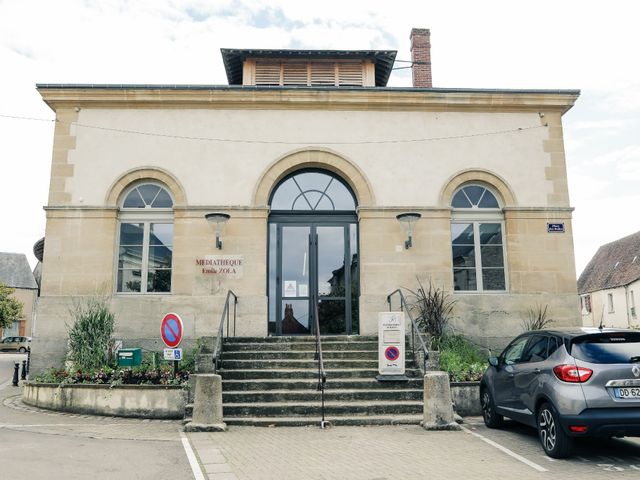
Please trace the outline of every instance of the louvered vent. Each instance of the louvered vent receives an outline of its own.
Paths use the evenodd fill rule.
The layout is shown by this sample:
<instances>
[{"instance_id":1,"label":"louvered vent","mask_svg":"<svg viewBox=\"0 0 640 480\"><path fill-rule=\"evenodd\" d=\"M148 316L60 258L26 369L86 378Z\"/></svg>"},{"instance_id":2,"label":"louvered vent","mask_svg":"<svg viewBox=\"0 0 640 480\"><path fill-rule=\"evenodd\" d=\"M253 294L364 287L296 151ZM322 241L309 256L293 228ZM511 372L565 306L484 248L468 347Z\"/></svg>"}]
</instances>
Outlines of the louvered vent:
<instances>
[{"instance_id":1,"label":"louvered vent","mask_svg":"<svg viewBox=\"0 0 640 480\"><path fill-rule=\"evenodd\" d=\"M363 62L343 61L284 61L272 59L256 60L255 67L255 85L268 86L290 86L294 85L315 86L364 86L364 66Z\"/></svg>"},{"instance_id":2,"label":"louvered vent","mask_svg":"<svg viewBox=\"0 0 640 480\"><path fill-rule=\"evenodd\" d=\"M338 85L361 86L363 85L363 64L360 62L342 62L338 64Z\"/></svg>"},{"instance_id":3,"label":"louvered vent","mask_svg":"<svg viewBox=\"0 0 640 480\"><path fill-rule=\"evenodd\" d=\"M308 72L307 63L287 63L282 64L283 72L283 85L308 85Z\"/></svg>"},{"instance_id":4,"label":"louvered vent","mask_svg":"<svg viewBox=\"0 0 640 480\"><path fill-rule=\"evenodd\" d=\"M311 70L311 85L336 85L335 71L335 67L334 63L326 62L313 62L310 64Z\"/></svg>"},{"instance_id":5,"label":"louvered vent","mask_svg":"<svg viewBox=\"0 0 640 480\"><path fill-rule=\"evenodd\" d=\"M280 61L266 60L257 60L255 68L255 85L281 85L281 65Z\"/></svg>"}]
</instances>

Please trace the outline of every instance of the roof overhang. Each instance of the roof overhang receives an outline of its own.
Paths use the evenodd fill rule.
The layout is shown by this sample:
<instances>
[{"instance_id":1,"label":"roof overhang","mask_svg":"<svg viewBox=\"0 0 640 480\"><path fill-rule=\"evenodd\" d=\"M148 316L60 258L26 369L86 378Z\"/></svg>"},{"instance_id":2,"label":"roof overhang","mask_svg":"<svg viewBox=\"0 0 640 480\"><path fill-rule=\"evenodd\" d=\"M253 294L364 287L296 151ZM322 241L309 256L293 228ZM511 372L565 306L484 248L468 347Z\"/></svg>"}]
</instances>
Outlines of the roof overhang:
<instances>
[{"instance_id":1,"label":"roof overhang","mask_svg":"<svg viewBox=\"0 0 640 480\"><path fill-rule=\"evenodd\" d=\"M281 108L354 110L415 111L490 111L512 112L541 111L559 111L562 115L572 107L580 94L580 90L527 90L441 89L357 87L261 87L194 85L104 85L38 84L37 88L46 103L55 111L59 108L91 107L96 108L130 108L134 107L165 108L182 108L277 109Z\"/></svg>"},{"instance_id":2,"label":"roof overhang","mask_svg":"<svg viewBox=\"0 0 640 480\"><path fill-rule=\"evenodd\" d=\"M254 49L223 49L221 51L229 85L243 85L243 64L246 58L268 58L308 60L313 59L319 59L328 60L332 59L369 60L375 64L375 86L380 87L386 86L395 61L397 51L393 50L300 50L284 49L276 50Z\"/></svg>"}]
</instances>

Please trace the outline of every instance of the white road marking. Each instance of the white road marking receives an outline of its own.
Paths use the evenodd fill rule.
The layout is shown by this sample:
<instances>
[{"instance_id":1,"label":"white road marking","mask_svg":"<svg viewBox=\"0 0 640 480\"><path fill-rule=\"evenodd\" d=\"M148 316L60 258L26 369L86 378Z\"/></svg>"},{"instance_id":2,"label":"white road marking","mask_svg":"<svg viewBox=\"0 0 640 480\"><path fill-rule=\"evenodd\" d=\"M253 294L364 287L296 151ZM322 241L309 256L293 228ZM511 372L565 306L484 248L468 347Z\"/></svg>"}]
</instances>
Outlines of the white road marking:
<instances>
[{"instance_id":1,"label":"white road marking","mask_svg":"<svg viewBox=\"0 0 640 480\"><path fill-rule=\"evenodd\" d=\"M541 466L527 459L503 446L477 433L470 430L463 426L461 426L462 430L470 434L479 438L483 441L507 454L513 458L523 463L540 472L544 472L549 471Z\"/></svg>"},{"instance_id":2,"label":"white road marking","mask_svg":"<svg viewBox=\"0 0 640 480\"><path fill-rule=\"evenodd\" d=\"M184 448L192 470L195 480L206 480L199 465L196 457L190 444L188 439L182 431L180 434L182 442Z\"/></svg>"}]
</instances>

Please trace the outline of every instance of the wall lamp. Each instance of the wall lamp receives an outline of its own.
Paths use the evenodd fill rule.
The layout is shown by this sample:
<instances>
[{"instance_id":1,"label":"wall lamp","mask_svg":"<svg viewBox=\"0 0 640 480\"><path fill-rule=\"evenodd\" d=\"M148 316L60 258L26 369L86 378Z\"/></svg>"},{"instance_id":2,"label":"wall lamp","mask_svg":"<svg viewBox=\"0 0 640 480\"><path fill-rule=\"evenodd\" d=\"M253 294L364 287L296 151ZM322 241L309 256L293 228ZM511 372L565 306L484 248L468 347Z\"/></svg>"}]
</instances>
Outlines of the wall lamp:
<instances>
[{"instance_id":1,"label":"wall lamp","mask_svg":"<svg viewBox=\"0 0 640 480\"><path fill-rule=\"evenodd\" d=\"M408 249L412 247L413 229L413 224L418 221L421 217L420 213L411 212L409 213L403 213L396 216L396 218L407 232L408 238L405 242L405 249Z\"/></svg>"},{"instance_id":2,"label":"wall lamp","mask_svg":"<svg viewBox=\"0 0 640 480\"><path fill-rule=\"evenodd\" d=\"M215 243L217 249L222 249L222 241L219 239L222 233L225 225L230 218L230 214L220 213L211 213L205 214L205 218L210 224L215 224L216 232L216 245Z\"/></svg>"}]
</instances>

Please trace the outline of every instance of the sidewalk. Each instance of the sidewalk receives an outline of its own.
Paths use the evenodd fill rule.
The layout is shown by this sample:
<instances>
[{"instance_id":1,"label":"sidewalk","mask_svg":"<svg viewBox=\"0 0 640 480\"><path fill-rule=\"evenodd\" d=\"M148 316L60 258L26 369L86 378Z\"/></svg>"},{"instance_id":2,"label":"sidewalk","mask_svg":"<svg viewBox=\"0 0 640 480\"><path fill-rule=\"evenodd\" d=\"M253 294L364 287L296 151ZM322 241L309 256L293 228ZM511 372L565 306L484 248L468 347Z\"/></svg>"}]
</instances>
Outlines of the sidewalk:
<instances>
[{"instance_id":1,"label":"sidewalk","mask_svg":"<svg viewBox=\"0 0 640 480\"><path fill-rule=\"evenodd\" d=\"M387 480L472 478L481 479L498 478L508 472L511 478L539 478L538 473L506 456L498 454L495 449L466 432L428 432L417 426L391 426L387 427L335 427L325 430L313 427L271 428L233 427L227 433L191 433L189 438L210 480L233 480L256 479L265 480L348 479Z\"/></svg>"}]
</instances>

